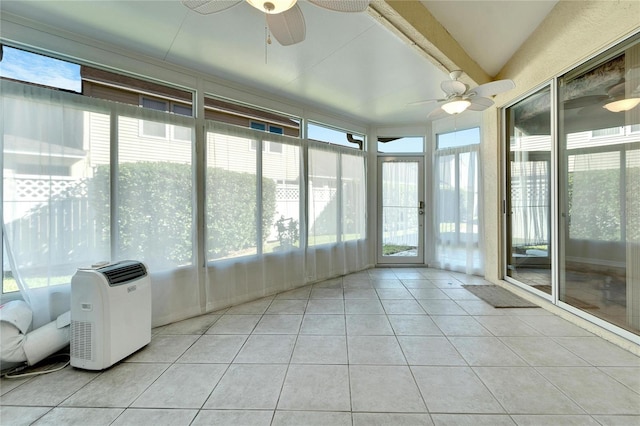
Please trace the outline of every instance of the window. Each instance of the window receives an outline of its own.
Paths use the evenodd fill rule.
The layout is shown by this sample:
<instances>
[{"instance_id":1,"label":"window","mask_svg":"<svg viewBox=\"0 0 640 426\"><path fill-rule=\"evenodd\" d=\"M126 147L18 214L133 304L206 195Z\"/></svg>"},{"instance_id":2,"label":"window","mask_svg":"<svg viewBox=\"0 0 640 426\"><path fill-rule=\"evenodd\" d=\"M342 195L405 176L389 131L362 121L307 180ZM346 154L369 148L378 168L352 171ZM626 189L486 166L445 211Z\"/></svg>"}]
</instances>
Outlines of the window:
<instances>
[{"instance_id":1,"label":"window","mask_svg":"<svg viewBox=\"0 0 640 426\"><path fill-rule=\"evenodd\" d=\"M295 137L300 137L300 125L301 121L299 118L275 111L267 110L230 100L211 97L205 97L205 118L210 120L256 130L288 136Z\"/></svg>"},{"instance_id":2,"label":"window","mask_svg":"<svg viewBox=\"0 0 640 426\"><path fill-rule=\"evenodd\" d=\"M14 80L77 92L81 92L80 65L34 53L2 45L3 50L2 65L0 68L0 76Z\"/></svg>"},{"instance_id":3,"label":"window","mask_svg":"<svg viewBox=\"0 0 640 426\"><path fill-rule=\"evenodd\" d=\"M206 249L208 262L292 250L300 248L303 215L301 181L301 152L299 139L267 133L256 133L248 129L207 121L206 216ZM280 153L277 157L256 152L255 147L260 144Z\"/></svg>"},{"instance_id":4,"label":"window","mask_svg":"<svg viewBox=\"0 0 640 426\"><path fill-rule=\"evenodd\" d=\"M310 121L307 125L307 138L314 140L348 147L363 150L364 148L364 135L341 130L316 123Z\"/></svg>"},{"instance_id":5,"label":"window","mask_svg":"<svg viewBox=\"0 0 640 426\"><path fill-rule=\"evenodd\" d=\"M469 145L475 145L480 144L480 128L478 127L469 129L451 132L449 133L438 134L437 139L436 150L458 147Z\"/></svg>"},{"instance_id":6,"label":"window","mask_svg":"<svg viewBox=\"0 0 640 426\"><path fill-rule=\"evenodd\" d=\"M191 129L187 127L173 126L160 121L146 120L141 120L141 136L165 139L170 138L173 140L187 141L191 142ZM166 112L171 112L175 114L192 117L192 109L190 105L178 104L170 101L152 98L145 96L141 96L141 107Z\"/></svg>"},{"instance_id":7,"label":"window","mask_svg":"<svg viewBox=\"0 0 640 426\"><path fill-rule=\"evenodd\" d=\"M309 149L309 182L308 186L309 210L309 221L308 242L310 246L337 242L338 224L338 203L340 199L338 192L339 184L338 165L339 153L320 149Z\"/></svg>"},{"instance_id":8,"label":"window","mask_svg":"<svg viewBox=\"0 0 640 426\"><path fill-rule=\"evenodd\" d=\"M193 260L193 167L192 163L193 145L191 141L159 146L146 138L135 134L135 124L144 111L134 109L138 114L118 114L118 135L117 215L118 219L116 257L120 259L137 259L143 261L153 270L165 270L190 265ZM167 120L160 124L169 128L185 129L191 132L192 127L171 124L170 118L175 122L178 117L167 114Z\"/></svg>"},{"instance_id":9,"label":"window","mask_svg":"<svg viewBox=\"0 0 640 426\"><path fill-rule=\"evenodd\" d=\"M166 125L165 123L146 120L142 121L142 136L147 136L159 138L166 138ZM144 97L143 96L141 105L143 108L147 108L156 110L161 111L167 111L168 103L164 101L155 100Z\"/></svg>"},{"instance_id":10,"label":"window","mask_svg":"<svg viewBox=\"0 0 640 426\"><path fill-rule=\"evenodd\" d=\"M3 113L0 117L3 145L3 192L2 207L4 224L2 267L4 292L16 291L19 279L21 296L28 299L33 312L33 327L38 328L56 318L64 304L57 303L69 295L71 278L77 270L104 260L136 259L145 262L150 274L161 273L162 277L154 288L155 294L191 293L185 288L194 276L193 262L194 240L193 146L190 142L161 147L148 138L139 136L140 120L149 116L149 111L136 106L85 97L72 93L3 80L1 84L0 100ZM176 311L189 312L191 307L167 296L154 301L154 315L174 315ZM195 119L164 113L164 124L193 128ZM26 164L28 175L17 173ZM117 162L109 155L117 148ZM182 278L172 280L175 273Z\"/></svg>"},{"instance_id":11,"label":"window","mask_svg":"<svg viewBox=\"0 0 640 426\"><path fill-rule=\"evenodd\" d=\"M480 245L482 224L480 217L480 169L479 155L480 129L476 127L471 129L439 134L436 135L437 146L434 171L436 258L436 264L447 269L462 271L469 273L481 273L484 269L482 248Z\"/></svg>"},{"instance_id":12,"label":"window","mask_svg":"<svg viewBox=\"0 0 640 426\"><path fill-rule=\"evenodd\" d=\"M366 193L365 160L363 153L359 155L354 155L341 147L311 143L308 153L309 160L308 207L309 226L308 231L308 245L313 246L351 240L364 239L366 235Z\"/></svg>"},{"instance_id":13,"label":"window","mask_svg":"<svg viewBox=\"0 0 640 426\"><path fill-rule=\"evenodd\" d=\"M192 128L174 125L170 126L172 133L172 139L176 140L185 141L192 141L191 129ZM190 105L184 105L172 103L172 112L175 114L190 117L192 116L192 109Z\"/></svg>"},{"instance_id":14,"label":"window","mask_svg":"<svg viewBox=\"0 0 640 426\"><path fill-rule=\"evenodd\" d=\"M424 151L424 137L378 137L378 152L385 153L420 153Z\"/></svg>"},{"instance_id":15,"label":"window","mask_svg":"<svg viewBox=\"0 0 640 426\"><path fill-rule=\"evenodd\" d=\"M366 188L365 165L364 158L360 156L350 155L342 153L341 158L342 164L341 183L342 215L341 219L342 229L342 241L362 239L366 237Z\"/></svg>"},{"instance_id":16,"label":"window","mask_svg":"<svg viewBox=\"0 0 640 426\"><path fill-rule=\"evenodd\" d=\"M262 155L262 169L263 183L262 187L263 197L262 205L263 223L265 227L265 241L263 247L263 253L280 252L300 248L301 214L301 182L300 167L301 151L299 146L271 140L267 143L271 151L278 150L282 155L276 157L268 155ZM270 195L273 189L275 196L267 202L265 196ZM274 202L274 208L270 203Z\"/></svg>"},{"instance_id":17,"label":"window","mask_svg":"<svg viewBox=\"0 0 640 426\"><path fill-rule=\"evenodd\" d=\"M207 133L206 206L206 225L207 233L206 242L207 260L211 261L258 254L258 250L263 239L262 222L258 223L259 202L265 202L273 206L275 198L275 187L269 184L263 185L263 194L258 198L257 154L248 148L257 142L241 129L221 129L209 123ZM270 232L270 224L265 232Z\"/></svg>"},{"instance_id":18,"label":"window","mask_svg":"<svg viewBox=\"0 0 640 426\"><path fill-rule=\"evenodd\" d=\"M283 128L278 126L268 125L264 123L256 122L251 122L251 128L260 131L264 131L268 128L270 133L273 133L283 135ZM264 141L262 143L262 152L278 153L282 154L282 145L277 143L273 143ZM250 149L254 151L256 150L256 140L251 141Z\"/></svg>"},{"instance_id":19,"label":"window","mask_svg":"<svg viewBox=\"0 0 640 426\"><path fill-rule=\"evenodd\" d=\"M0 126L3 143L3 194L2 205L6 242L2 257L3 292L18 291L14 277L20 276L28 288L43 288L68 284L77 267L85 267L100 259L109 259L111 230L109 221L110 197L109 113L102 108L88 106L78 101L78 95L2 80L0 94ZM48 305L43 308L48 312Z\"/></svg>"}]
</instances>

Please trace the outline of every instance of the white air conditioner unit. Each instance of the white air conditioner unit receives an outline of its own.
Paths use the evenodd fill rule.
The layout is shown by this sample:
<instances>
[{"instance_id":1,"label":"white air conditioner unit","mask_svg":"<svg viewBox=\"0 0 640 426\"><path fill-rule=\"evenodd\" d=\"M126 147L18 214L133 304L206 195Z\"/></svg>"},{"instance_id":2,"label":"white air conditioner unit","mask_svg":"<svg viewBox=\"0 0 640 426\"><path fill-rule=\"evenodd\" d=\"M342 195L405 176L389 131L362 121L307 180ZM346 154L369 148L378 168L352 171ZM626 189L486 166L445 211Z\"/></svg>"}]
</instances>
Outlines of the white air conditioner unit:
<instances>
[{"instance_id":1,"label":"white air conditioner unit","mask_svg":"<svg viewBox=\"0 0 640 426\"><path fill-rule=\"evenodd\" d=\"M100 370L105 369L148 344L151 339L151 293L150 280L145 265L137 261L122 261L111 264L101 264L88 268L79 268L71 280L71 311L70 362L72 366L90 370Z\"/></svg>"}]
</instances>

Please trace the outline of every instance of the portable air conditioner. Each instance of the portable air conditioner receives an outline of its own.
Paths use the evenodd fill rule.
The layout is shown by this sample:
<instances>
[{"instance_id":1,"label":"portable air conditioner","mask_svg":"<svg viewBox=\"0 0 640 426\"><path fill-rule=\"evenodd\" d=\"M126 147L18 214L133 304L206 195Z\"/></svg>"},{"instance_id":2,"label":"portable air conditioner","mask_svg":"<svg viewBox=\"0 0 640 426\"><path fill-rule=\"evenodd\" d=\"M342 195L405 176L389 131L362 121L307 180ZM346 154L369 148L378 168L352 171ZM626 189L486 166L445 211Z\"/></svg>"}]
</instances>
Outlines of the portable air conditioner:
<instances>
[{"instance_id":1,"label":"portable air conditioner","mask_svg":"<svg viewBox=\"0 0 640 426\"><path fill-rule=\"evenodd\" d=\"M70 362L72 366L90 370L100 370L105 369L148 344L151 339L151 294L150 281L145 265L137 261L123 261L115 263L94 265L90 268L79 268L71 280L71 311Z\"/></svg>"}]
</instances>

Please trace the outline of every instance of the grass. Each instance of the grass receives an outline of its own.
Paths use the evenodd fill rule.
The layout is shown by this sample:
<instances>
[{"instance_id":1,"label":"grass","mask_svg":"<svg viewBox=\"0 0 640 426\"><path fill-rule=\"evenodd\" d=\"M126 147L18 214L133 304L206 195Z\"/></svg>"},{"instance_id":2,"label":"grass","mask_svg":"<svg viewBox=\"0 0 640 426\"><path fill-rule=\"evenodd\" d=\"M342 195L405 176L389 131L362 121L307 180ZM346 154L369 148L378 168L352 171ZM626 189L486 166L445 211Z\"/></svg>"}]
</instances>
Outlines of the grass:
<instances>
[{"instance_id":1,"label":"grass","mask_svg":"<svg viewBox=\"0 0 640 426\"><path fill-rule=\"evenodd\" d=\"M58 276L49 278L45 277L37 277L29 279L29 288L35 288L66 284L70 283L71 279L71 276ZM13 277L9 276L3 276L2 291L4 293L15 292L19 290L17 283Z\"/></svg>"},{"instance_id":2,"label":"grass","mask_svg":"<svg viewBox=\"0 0 640 426\"><path fill-rule=\"evenodd\" d=\"M394 245L390 244L388 245L384 245L383 248L383 256L387 256L416 248L412 246L400 245Z\"/></svg>"}]
</instances>

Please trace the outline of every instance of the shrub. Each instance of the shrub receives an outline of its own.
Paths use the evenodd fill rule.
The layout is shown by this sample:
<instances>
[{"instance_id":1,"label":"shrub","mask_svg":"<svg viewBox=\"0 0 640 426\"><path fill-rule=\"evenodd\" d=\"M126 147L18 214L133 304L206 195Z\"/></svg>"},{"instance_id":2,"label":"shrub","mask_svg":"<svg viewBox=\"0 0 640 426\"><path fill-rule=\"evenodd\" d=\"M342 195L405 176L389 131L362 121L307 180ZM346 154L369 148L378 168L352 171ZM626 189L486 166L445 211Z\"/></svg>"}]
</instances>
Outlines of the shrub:
<instances>
[{"instance_id":1,"label":"shrub","mask_svg":"<svg viewBox=\"0 0 640 426\"><path fill-rule=\"evenodd\" d=\"M117 223L117 249L118 257L144 260L148 263L174 266L193 263L193 171L190 165L166 162L121 163L118 167L117 190L118 194ZM235 172L210 167L207 174L206 188L207 192L206 221L208 231L207 246L208 259L222 258L232 252L256 246L257 227L256 178L254 174ZM99 203L97 225L109 230L109 165L97 166L94 177L89 181L89 194L94 194L92 202ZM269 179L262 179L263 224L262 241L266 240L275 210L275 183Z\"/></svg>"},{"instance_id":2,"label":"shrub","mask_svg":"<svg viewBox=\"0 0 640 426\"><path fill-rule=\"evenodd\" d=\"M258 202L262 202L263 213L262 220L262 242L265 242L270 232L276 205L275 194L276 186L273 180L266 178L262 179L262 196L260 200L256 200L256 178L255 174L230 171L218 168L208 168L206 187L207 194L206 209L206 215L208 235L207 242L207 258L211 260L227 256L232 253L256 247Z\"/></svg>"}]
</instances>

